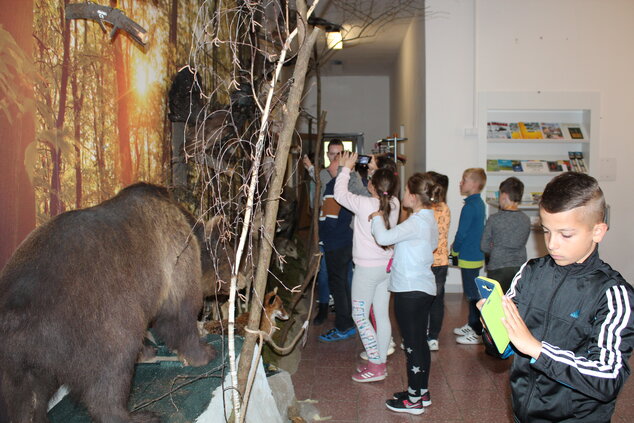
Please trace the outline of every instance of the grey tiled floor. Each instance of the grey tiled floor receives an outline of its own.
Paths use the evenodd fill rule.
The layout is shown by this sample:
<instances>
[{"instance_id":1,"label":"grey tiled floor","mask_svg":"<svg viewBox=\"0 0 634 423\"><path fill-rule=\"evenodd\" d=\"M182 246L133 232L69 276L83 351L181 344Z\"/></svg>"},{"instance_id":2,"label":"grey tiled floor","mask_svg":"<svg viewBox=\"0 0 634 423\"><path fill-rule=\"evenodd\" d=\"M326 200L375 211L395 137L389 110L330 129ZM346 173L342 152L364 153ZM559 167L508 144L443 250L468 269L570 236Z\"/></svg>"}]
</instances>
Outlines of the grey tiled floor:
<instances>
[{"instance_id":1,"label":"grey tiled floor","mask_svg":"<svg viewBox=\"0 0 634 423\"><path fill-rule=\"evenodd\" d=\"M460 422L479 423L511 422L512 418L510 407L510 390L508 384L508 368L511 362L495 359L485 354L481 346L465 346L456 344L452 329L466 323L467 307L460 294L447 294L445 302L445 318L440 339L440 350L432 353L432 363L429 386L433 403L420 417L390 412L383 403L395 392L406 388L406 378L403 352L399 348L388 358L388 376L384 381L360 384L352 381L351 376L359 359L358 354L363 348L358 338L330 344L318 343L317 336L333 326L333 315L323 326L311 326L308 343L303 351L297 372L292 377L298 400L310 399L319 401L315 404L322 418L331 417L330 422L413 422L426 421L438 423ZM622 423L634 421L634 383L629 379L619 398L612 422ZM400 337L396 323L393 318L394 339L399 345Z\"/></svg>"}]
</instances>

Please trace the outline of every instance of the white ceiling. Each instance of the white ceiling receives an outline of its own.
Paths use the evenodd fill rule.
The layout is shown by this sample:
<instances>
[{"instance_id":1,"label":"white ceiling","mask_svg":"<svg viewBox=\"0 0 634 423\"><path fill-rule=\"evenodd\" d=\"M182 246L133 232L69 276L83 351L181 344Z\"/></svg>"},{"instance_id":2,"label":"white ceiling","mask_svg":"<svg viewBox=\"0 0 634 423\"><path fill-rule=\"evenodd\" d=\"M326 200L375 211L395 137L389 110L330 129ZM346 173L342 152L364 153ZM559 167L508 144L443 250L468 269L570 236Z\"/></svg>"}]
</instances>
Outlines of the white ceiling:
<instances>
[{"instance_id":1,"label":"white ceiling","mask_svg":"<svg viewBox=\"0 0 634 423\"><path fill-rule=\"evenodd\" d=\"M320 43L321 51L326 63L321 68L322 75L386 75L391 73L394 63L397 58L404 37L412 19L423 15L416 10L425 1L381 0L321 0L315 12L314 16L325 19L330 22L343 26L344 46L341 50L326 51L325 40ZM396 11L396 16L389 18L376 18L384 14L386 10ZM361 27L365 27L360 38L358 35ZM345 4L344 9L338 6Z\"/></svg>"}]
</instances>

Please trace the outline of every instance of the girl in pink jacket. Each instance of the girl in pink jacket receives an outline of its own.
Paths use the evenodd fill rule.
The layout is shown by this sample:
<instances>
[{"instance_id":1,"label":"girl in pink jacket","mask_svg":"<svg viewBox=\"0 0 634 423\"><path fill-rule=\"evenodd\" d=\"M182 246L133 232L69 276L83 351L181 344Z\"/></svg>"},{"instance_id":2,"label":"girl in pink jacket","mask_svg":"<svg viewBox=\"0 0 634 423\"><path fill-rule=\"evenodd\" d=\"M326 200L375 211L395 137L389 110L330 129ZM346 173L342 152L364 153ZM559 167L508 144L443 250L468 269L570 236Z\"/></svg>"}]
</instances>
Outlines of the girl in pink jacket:
<instances>
[{"instance_id":1,"label":"girl in pink jacket","mask_svg":"<svg viewBox=\"0 0 634 423\"><path fill-rule=\"evenodd\" d=\"M387 352L391 338L391 326L389 316L389 306L390 294L388 290L389 280L388 265L392 256L392 249L378 246L371 232L371 225L367 217L379 209L388 228L396 226L400 211L400 204L397 198L398 180L394 172L386 169L377 169L367 184L371 197L363 196L350 193L348 189L350 173L356 162L357 153L343 152L340 162L343 168L337 179L334 189L335 200L342 206L354 213L353 252L353 260L355 267L352 283L352 315L368 357L368 362L358 367L351 379L358 382L370 382L382 380L387 376L386 363ZM369 319L371 305L373 307L376 320L376 332Z\"/></svg>"}]
</instances>

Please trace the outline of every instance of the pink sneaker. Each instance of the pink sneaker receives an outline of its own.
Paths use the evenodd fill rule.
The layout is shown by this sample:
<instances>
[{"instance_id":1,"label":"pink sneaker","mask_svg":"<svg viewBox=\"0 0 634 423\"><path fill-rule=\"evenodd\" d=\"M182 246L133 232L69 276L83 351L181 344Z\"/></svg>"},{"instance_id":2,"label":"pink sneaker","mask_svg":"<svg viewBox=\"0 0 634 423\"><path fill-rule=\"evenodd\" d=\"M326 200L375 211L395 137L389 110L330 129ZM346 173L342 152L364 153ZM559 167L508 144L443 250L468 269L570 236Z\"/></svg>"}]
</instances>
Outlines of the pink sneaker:
<instances>
[{"instance_id":1,"label":"pink sneaker","mask_svg":"<svg viewBox=\"0 0 634 423\"><path fill-rule=\"evenodd\" d=\"M353 381L362 383L369 382L379 381L385 379L387 375L387 367L385 363L381 364L375 364L369 361L366 368L361 371L357 371L352 377Z\"/></svg>"},{"instance_id":2,"label":"pink sneaker","mask_svg":"<svg viewBox=\"0 0 634 423\"><path fill-rule=\"evenodd\" d=\"M358 364L355 370L356 370L357 373L361 373L365 371L366 370L368 366L368 362L362 362Z\"/></svg>"}]
</instances>

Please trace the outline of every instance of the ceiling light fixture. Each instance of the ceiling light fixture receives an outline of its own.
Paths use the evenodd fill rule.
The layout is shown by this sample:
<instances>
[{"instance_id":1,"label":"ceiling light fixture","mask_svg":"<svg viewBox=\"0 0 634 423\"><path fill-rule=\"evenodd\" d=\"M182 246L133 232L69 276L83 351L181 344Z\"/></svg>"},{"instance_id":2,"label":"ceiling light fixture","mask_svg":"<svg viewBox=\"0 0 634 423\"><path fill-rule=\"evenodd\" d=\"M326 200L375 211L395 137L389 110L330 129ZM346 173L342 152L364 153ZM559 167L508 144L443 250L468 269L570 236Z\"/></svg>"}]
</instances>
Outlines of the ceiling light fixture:
<instances>
[{"instance_id":1,"label":"ceiling light fixture","mask_svg":"<svg viewBox=\"0 0 634 423\"><path fill-rule=\"evenodd\" d=\"M328 21L322 18L312 16L307 19L309 24L320 28L324 30L326 37L327 49L343 49L343 37L341 32L342 26Z\"/></svg>"},{"instance_id":2,"label":"ceiling light fixture","mask_svg":"<svg viewBox=\"0 0 634 423\"><path fill-rule=\"evenodd\" d=\"M332 49L336 50L344 48L343 47L343 40L342 35L340 31L334 31L332 32L328 32L326 33L326 37L327 45L328 49Z\"/></svg>"}]
</instances>

